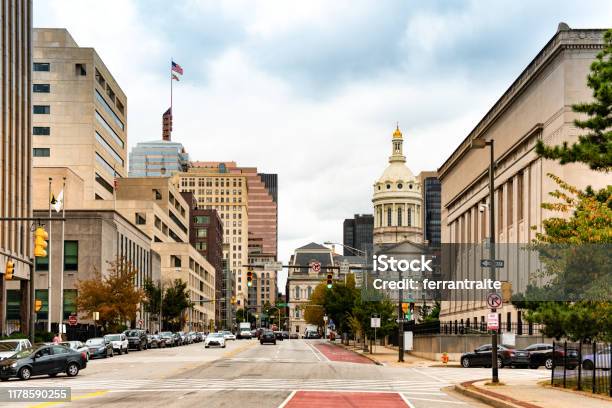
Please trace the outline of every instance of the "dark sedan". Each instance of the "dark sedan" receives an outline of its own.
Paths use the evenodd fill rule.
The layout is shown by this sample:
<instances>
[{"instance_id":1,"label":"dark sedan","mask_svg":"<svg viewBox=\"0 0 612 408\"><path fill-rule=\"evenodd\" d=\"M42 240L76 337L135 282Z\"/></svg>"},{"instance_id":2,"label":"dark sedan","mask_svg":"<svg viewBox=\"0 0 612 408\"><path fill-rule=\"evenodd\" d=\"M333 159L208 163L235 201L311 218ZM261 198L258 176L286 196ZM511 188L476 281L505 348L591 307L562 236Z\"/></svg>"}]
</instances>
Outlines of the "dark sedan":
<instances>
[{"instance_id":1,"label":"dark sedan","mask_svg":"<svg viewBox=\"0 0 612 408\"><path fill-rule=\"evenodd\" d=\"M77 375L81 369L87 368L87 356L85 352L77 352L71 349L61 345L43 345L38 347L29 348L19 352L7 359L0 362L0 381L6 381L10 378L15 377L25 380L29 380L32 376L47 375L54 377L60 373L66 373L66 375L72 377Z\"/></svg>"},{"instance_id":2,"label":"dark sedan","mask_svg":"<svg viewBox=\"0 0 612 408\"><path fill-rule=\"evenodd\" d=\"M486 344L479 347L472 352L464 353L462 356L460 361L462 366L466 368L479 366L486 367L491 367L492 363L492 344ZM512 364L512 356L515 350L508 346L498 345L497 360L497 366L501 368Z\"/></svg>"},{"instance_id":3,"label":"dark sedan","mask_svg":"<svg viewBox=\"0 0 612 408\"><path fill-rule=\"evenodd\" d=\"M141 351L147 348L148 344L146 331L139 329L131 329L123 332L128 340L128 348L129 348Z\"/></svg>"},{"instance_id":4,"label":"dark sedan","mask_svg":"<svg viewBox=\"0 0 612 408\"><path fill-rule=\"evenodd\" d=\"M267 330L262 332L259 338L260 340L260 344L270 343L275 345L276 343L276 337L274 333L270 330Z\"/></svg>"},{"instance_id":5,"label":"dark sedan","mask_svg":"<svg viewBox=\"0 0 612 408\"><path fill-rule=\"evenodd\" d=\"M114 355L113 347L111 342L104 338L93 338L87 340L85 344L89 349L90 358L102 358L113 357Z\"/></svg>"},{"instance_id":6,"label":"dark sedan","mask_svg":"<svg viewBox=\"0 0 612 408\"><path fill-rule=\"evenodd\" d=\"M553 352L553 347L551 344L537 343L529 346L522 350L516 350L512 360L512 365L517 366L528 366L531 368L536 369L542 365L551 370L553 366L553 355L554 354L554 365L563 365L567 363L567 369L573 369L579 364L578 359L578 353L576 349L569 348L567 351L567 357L565 357L565 350L561 347L557 347L554 353Z\"/></svg>"},{"instance_id":7,"label":"dark sedan","mask_svg":"<svg viewBox=\"0 0 612 408\"><path fill-rule=\"evenodd\" d=\"M283 335L282 331L275 331L274 333L277 340L283 341L284 338Z\"/></svg>"}]
</instances>

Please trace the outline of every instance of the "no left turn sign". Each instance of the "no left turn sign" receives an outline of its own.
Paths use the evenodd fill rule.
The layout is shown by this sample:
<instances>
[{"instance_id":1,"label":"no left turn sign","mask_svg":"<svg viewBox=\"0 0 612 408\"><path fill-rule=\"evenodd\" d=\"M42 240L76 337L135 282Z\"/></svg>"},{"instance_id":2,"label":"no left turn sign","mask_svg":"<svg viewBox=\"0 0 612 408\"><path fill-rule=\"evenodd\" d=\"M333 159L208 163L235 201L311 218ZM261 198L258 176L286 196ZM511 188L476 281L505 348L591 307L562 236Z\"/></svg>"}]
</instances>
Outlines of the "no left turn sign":
<instances>
[{"instance_id":1,"label":"no left turn sign","mask_svg":"<svg viewBox=\"0 0 612 408\"><path fill-rule=\"evenodd\" d=\"M490 293L487 298L487 304L489 308L494 309L501 308L503 303L502 298L499 294L495 293Z\"/></svg>"}]
</instances>

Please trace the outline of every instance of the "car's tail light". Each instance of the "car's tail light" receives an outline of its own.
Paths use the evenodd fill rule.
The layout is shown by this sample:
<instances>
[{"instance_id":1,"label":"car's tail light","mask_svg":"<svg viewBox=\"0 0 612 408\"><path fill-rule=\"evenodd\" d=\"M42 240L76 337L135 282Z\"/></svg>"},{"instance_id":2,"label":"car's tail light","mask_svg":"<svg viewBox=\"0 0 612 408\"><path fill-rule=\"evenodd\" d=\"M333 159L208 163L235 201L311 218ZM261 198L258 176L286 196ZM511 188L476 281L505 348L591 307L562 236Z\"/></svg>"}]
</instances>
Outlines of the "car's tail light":
<instances>
[{"instance_id":1,"label":"car's tail light","mask_svg":"<svg viewBox=\"0 0 612 408\"><path fill-rule=\"evenodd\" d=\"M81 356L83 360L87 360L87 354L85 352L81 352Z\"/></svg>"}]
</instances>

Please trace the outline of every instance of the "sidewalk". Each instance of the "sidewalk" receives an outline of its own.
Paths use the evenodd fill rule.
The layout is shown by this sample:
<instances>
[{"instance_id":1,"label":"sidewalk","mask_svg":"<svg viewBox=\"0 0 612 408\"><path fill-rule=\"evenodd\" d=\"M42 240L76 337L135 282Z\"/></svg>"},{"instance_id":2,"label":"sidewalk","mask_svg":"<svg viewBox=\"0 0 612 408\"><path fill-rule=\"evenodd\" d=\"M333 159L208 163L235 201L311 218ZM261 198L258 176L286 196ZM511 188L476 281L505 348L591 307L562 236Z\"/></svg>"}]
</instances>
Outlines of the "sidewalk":
<instances>
[{"instance_id":1,"label":"sidewalk","mask_svg":"<svg viewBox=\"0 0 612 408\"><path fill-rule=\"evenodd\" d=\"M441 362L429 360L418 357L412 356L408 352L404 353L404 362L398 362L398 350L385 346L376 345L373 349L374 353L364 352L361 347L348 346L340 345L343 347L354 352L362 355L378 364L397 367L441 367L445 366ZM449 362L448 367L460 367L459 363L455 362Z\"/></svg>"},{"instance_id":2,"label":"sidewalk","mask_svg":"<svg viewBox=\"0 0 612 408\"><path fill-rule=\"evenodd\" d=\"M550 387L527 380L513 380L504 381L504 385L491 386L485 384L488 380L468 382L455 386L455 390L465 395L498 408L577 408L597 408L612 407L612 399L594 396L588 393L579 393Z\"/></svg>"}]
</instances>

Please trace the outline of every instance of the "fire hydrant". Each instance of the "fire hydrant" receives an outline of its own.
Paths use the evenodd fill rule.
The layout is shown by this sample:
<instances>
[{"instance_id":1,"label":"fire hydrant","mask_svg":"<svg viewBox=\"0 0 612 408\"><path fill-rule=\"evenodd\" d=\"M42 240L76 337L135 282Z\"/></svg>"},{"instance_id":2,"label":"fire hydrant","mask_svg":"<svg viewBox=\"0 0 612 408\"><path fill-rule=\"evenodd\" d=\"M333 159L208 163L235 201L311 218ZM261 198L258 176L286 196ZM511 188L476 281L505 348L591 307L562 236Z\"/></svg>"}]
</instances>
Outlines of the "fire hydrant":
<instances>
[{"instance_id":1,"label":"fire hydrant","mask_svg":"<svg viewBox=\"0 0 612 408\"><path fill-rule=\"evenodd\" d=\"M446 367L449 360L448 354L445 351L442 355L441 359L443 364L444 364Z\"/></svg>"}]
</instances>

